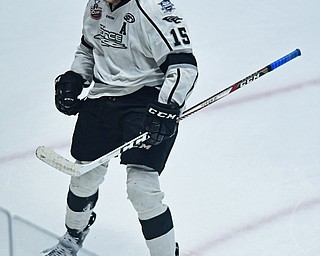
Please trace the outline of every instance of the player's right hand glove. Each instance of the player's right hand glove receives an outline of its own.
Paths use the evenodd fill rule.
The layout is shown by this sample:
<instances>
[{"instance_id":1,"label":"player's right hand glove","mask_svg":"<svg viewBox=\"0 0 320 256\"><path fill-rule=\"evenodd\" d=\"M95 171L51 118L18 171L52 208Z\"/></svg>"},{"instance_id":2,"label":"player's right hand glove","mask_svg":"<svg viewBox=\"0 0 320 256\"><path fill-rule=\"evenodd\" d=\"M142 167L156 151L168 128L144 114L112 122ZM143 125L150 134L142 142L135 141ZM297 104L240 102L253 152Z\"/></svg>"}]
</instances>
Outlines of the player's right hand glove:
<instances>
[{"instance_id":1,"label":"player's right hand glove","mask_svg":"<svg viewBox=\"0 0 320 256\"><path fill-rule=\"evenodd\" d=\"M147 144L156 145L160 144L164 140L169 138L175 135L177 128L178 123L177 122L180 113L180 109L177 105L173 104L165 104L157 102L147 105L147 113L144 121L144 125L145 129L149 134L150 138L146 142Z\"/></svg>"},{"instance_id":2,"label":"player's right hand glove","mask_svg":"<svg viewBox=\"0 0 320 256\"><path fill-rule=\"evenodd\" d=\"M55 80L55 104L57 109L64 114L69 115L76 115L79 111L81 102L78 98L82 91L86 80L79 74L72 71L68 71L63 74L58 76Z\"/></svg>"}]
</instances>

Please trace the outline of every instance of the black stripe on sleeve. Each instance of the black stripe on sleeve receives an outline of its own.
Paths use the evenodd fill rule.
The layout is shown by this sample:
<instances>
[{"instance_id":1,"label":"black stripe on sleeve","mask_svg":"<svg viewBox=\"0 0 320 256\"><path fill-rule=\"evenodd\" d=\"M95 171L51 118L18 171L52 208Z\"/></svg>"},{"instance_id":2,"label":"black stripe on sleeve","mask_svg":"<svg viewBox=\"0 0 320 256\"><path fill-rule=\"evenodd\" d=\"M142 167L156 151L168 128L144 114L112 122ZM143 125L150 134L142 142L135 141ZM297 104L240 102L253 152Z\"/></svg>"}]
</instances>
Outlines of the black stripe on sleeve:
<instances>
[{"instance_id":1,"label":"black stripe on sleeve","mask_svg":"<svg viewBox=\"0 0 320 256\"><path fill-rule=\"evenodd\" d=\"M93 50L93 48L90 44L86 42L84 36L82 36L81 39L81 43L86 47L91 50Z\"/></svg>"},{"instance_id":2,"label":"black stripe on sleeve","mask_svg":"<svg viewBox=\"0 0 320 256\"><path fill-rule=\"evenodd\" d=\"M168 105L172 100L173 95L176 89L179 84L181 75L181 72L179 68L177 70L177 77L176 82L170 93L169 97L168 98L168 103L167 101Z\"/></svg>"},{"instance_id":3,"label":"black stripe on sleeve","mask_svg":"<svg viewBox=\"0 0 320 256\"><path fill-rule=\"evenodd\" d=\"M174 54L169 54L166 59L160 66L161 71L165 74L167 72L168 68L170 65L181 64L189 64L197 67L197 62L193 54L191 53L172 53Z\"/></svg>"}]
</instances>

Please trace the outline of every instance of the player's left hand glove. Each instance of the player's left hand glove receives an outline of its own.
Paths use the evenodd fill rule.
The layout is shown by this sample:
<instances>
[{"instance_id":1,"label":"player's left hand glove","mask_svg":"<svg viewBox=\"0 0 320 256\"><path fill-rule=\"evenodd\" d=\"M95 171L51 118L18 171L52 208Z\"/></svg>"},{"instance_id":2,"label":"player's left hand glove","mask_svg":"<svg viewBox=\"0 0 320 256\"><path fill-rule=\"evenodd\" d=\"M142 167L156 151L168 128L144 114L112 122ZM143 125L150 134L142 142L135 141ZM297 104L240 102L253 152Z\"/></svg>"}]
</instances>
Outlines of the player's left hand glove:
<instances>
[{"instance_id":1,"label":"player's left hand glove","mask_svg":"<svg viewBox=\"0 0 320 256\"><path fill-rule=\"evenodd\" d=\"M147 105L147 113L144 121L144 125L145 129L149 134L150 138L145 142L152 145L159 145L162 141L171 137L176 133L178 123L177 122L180 113L180 109L177 105L173 104L165 104L157 102Z\"/></svg>"}]
</instances>

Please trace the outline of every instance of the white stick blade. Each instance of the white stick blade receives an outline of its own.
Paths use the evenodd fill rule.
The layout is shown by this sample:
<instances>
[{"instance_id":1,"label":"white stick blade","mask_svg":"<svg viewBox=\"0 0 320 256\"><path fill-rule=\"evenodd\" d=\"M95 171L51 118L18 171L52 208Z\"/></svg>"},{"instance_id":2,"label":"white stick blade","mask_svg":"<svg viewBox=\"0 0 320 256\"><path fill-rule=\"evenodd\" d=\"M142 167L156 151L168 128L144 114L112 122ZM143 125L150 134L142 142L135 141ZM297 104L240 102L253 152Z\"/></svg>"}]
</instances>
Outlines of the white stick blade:
<instances>
[{"instance_id":1,"label":"white stick blade","mask_svg":"<svg viewBox=\"0 0 320 256\"><path fill-rule=\"evenodd\" d=\"M36 155L38 159L56 169L66 174L73 176L80 176L81 174L79 170L81 166L66 159L51 149L44 146L39 146L36 150Z\"/></svg>"}]
</instances>

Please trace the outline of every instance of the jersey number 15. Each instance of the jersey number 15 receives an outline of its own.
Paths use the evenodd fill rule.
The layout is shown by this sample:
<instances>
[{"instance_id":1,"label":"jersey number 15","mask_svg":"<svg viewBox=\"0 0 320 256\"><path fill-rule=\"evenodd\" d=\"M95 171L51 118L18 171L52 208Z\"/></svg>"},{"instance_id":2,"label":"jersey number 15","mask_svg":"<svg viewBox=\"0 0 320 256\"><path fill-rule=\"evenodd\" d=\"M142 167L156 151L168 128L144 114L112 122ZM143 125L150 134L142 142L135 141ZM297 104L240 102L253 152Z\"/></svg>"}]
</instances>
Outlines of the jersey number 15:
<instances>
[{"instance_id":1,"label":"jersey number 15","mask_svg":"<svg viewBox=\"0 0 320 256\"><path fill-rule=\"evenodd\" d=\"M179 27L181 28L173 29L170 32L172 35L174 39L174 45L177 46L181 45L182 43L185 44L190 44L190 40L187 34L186 29L185 27ZM178 34L177 32L176 30L178 30Z\"/></svg>"}]
</instances>

